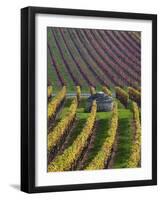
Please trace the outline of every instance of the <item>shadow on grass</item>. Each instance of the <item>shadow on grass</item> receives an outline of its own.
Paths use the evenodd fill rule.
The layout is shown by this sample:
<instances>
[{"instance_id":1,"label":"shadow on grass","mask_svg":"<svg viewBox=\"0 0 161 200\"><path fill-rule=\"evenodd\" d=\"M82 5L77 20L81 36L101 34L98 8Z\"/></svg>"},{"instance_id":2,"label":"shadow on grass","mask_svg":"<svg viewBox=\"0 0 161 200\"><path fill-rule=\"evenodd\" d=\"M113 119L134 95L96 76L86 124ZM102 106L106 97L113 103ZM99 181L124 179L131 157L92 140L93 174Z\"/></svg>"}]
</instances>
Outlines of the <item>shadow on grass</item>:
<instances>
[{"instance_id":1,"label":"shadow on grass","mask_svg":"<svg viewBox=\"0 0 161 200\"><path fill-rule=\"evenodd\" d=\"M71 138L70 136L69 141L67 147L68 148L71 144L72 146L72 144L75 140L77 137L81 132L86 122L86 119L77 119L75 123L75 125L71 133Z\"/></svg>"}]
</instances>

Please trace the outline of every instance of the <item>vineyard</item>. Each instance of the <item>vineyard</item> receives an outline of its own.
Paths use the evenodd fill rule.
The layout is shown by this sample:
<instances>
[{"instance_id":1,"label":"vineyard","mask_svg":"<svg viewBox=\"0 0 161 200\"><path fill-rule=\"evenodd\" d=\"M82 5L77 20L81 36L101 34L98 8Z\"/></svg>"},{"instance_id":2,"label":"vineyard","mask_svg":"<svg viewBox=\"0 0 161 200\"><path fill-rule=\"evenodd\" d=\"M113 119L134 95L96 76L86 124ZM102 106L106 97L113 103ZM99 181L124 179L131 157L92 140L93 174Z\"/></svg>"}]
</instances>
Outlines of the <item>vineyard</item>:
<instances>
[{"instance_id":1,"label":"vineyard","mask_svg":"<svg viewBox=\"0 0 161 200\"><path fill-rule=\"evenodd\" d=\"M48 106L47 156L48 160L48 172L53 172L79 170L114 169L119 168L135 168L141 166L141 59L141 36L139 32L86 29L62 28L48 27L47 32L48 80L47 92ZM99 111L97 98L91 102L90 111L86 110L89 97L98 95L104 95L112 100L112 109L108 111Z\"/></svg>"}]
</instances>

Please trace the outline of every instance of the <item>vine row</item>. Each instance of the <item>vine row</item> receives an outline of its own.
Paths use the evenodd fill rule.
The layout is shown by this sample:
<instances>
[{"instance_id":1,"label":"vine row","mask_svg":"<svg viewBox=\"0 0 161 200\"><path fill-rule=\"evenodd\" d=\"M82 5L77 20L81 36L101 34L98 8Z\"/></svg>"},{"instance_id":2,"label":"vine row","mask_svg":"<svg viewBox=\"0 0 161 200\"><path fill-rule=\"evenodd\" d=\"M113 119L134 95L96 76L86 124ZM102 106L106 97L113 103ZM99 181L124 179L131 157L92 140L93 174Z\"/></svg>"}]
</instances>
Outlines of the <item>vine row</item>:
<instances>
[{"instance_id":1,"label":"vine row","mask_svg":"<svg viewBox=\"0 0 161 200\"><path fill-rule=\"evenodd\" d=\"M117 130L118 124L118 113L117 102L114 102L113 110L112 115L110 126L110 127L107 131L107 137L103 145L97 154L94 158L88 165L86 168L87 170L104 169L106 165L107 161L110 157L111 156L112 148L114 143Z\"/></svg>"},{"instance_id":2,"label":"vine row","mask_svg":"<svg viewBox=\"0 0 161 200\"><path fill-rule=\"evenodd\" d=\"M96 117L97 107L96 101L93 101L92 108L85 125L83 129L76 139L74 141L71 146L68 147L63 153L63 154L57 156L48 166L48 172L65 171L71 170L74 165L75 167L75 164L81 155L81 154L86 146L91 135L95 122Z\"/></svg>"}]
</instances>

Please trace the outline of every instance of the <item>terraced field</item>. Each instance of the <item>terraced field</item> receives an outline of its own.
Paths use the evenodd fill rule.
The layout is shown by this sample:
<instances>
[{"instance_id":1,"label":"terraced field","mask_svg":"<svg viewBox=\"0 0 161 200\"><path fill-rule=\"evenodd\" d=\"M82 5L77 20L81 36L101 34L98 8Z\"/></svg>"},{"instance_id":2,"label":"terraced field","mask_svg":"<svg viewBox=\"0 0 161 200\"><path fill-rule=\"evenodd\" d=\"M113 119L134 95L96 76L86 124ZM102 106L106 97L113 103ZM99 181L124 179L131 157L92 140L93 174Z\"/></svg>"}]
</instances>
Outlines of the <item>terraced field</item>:
<instances>
[{"instance_id":1,"label":"terraced field","mask_svg":"<svg viewBox=\"0 0 161 200\"><path fill-rule=\"evenodd\" d=\"M141 36L140 32L90 29L80 29L68 28L48 27L47 32L47 48L48 92L48 129L47 133L48 141L47 147L48 165L48 172L53 172L79 170L92 170L105 169L128 168L135 168L141 166L141 75ZM106 96L112 99L112 109L109 111L100 111L98 103L95 99L91 102L91 107L87 110L89 97L98 94L103 94L100 91Z\"/></svg>"}]
</instances>

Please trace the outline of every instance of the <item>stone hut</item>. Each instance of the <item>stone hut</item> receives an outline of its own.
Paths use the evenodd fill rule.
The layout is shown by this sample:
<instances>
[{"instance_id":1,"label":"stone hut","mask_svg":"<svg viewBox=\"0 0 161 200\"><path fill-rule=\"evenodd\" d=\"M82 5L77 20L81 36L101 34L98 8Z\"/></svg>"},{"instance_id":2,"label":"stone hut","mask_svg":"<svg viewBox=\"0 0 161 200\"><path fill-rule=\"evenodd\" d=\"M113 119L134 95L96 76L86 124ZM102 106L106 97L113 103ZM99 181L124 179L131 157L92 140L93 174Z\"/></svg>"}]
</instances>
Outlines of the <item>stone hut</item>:
<instances>
[{"instance_id":1,"label":"stone hut","mask_svg":"<svg viewBox=\"0 0 161 200\"><path fill-rule=\"evenodd\" d=\"M98 92L98 93L91 95L87 100L86 111L89 112L90 112L93 100L96 100L97 106L97 110L98 112L102 112L111 111L113 107L113 98L111 96L107 96L104 92Z\"/></svg>"}]
</instances>

